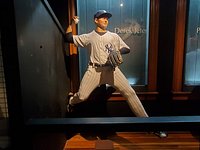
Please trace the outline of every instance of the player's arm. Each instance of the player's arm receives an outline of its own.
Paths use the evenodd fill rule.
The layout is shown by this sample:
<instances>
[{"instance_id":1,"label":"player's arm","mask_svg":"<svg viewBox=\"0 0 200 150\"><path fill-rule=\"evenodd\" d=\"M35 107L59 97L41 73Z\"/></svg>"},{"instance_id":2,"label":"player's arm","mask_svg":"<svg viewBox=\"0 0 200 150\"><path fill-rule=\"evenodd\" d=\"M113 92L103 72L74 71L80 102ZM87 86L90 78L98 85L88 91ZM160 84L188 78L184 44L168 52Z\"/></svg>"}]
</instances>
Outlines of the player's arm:
<instances>
[{"instance_id":1,"label":"player's arm","mask_svg":"<svg viewBox=\"0 0 200 150\"><path fill-rule=\"evenodd\" d=\"M73 38L72 30L72 26L78 23L78 21L79 21L77 16L74 16L71 21L68 27L67 28L66 32L65 37L66 42L70 43L74 43Z\"/></svg>"},{"instance_id":2,"label":"player's arm","mask_svg":"<svg viewBox=\"0 0 200 150\"><path fill-rule=\"evenodd\" d=\"M65 41L69 43L75 43L73 41L73 37L72 32L66 32L65 37Z\"/></svg>"},{"instance_id":3,"label":"player's arm","mask_svg":"<svg viewBox=\"0 0 200 150\"><path fill-rule=\"evenodd\" d=\"M126 54L130 53L130 49L125 47L123 47L119 50L121 54Z\"/></svg>"},{"instance_id":4,"label":"player's arm","mask_svg":"<svg viewBox=\"0 0 200 150\"><path fill-rule=\"evenodd\" d=\"M116 36L117 34L117 40L116 38L118 45L119 43L118 47L119 47L120 54L126 54L130 53L130 48L121 38L117 33Z\"/></svg>"}]
</instances>

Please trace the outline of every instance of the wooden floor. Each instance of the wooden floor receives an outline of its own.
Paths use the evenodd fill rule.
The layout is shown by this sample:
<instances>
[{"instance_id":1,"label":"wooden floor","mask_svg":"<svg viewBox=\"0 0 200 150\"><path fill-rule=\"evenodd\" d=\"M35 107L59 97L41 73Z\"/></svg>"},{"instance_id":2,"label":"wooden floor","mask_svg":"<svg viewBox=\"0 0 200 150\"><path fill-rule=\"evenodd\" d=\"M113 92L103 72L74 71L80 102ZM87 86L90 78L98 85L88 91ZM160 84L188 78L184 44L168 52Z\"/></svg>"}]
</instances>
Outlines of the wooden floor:
<instances>
[{"instance_id":1,"label":"wooden floor","mask_svg":"<svg viewBox=\"0 0 200 150\"><path fill-rule=\"evenodd\" d=\"M178 149L185 150L200 150L200 142L199 133L185 132L180 131L178 132L168 132L168 137L166 138L160 138L155 135L151 133L143 132L117 132L110 134L110 133L106 135L90 134L91 133L83 134L79 133L74 135L68 140L67 141L65 145L64 150L94 150L99 148L97 147L100 147L108 150L110 146L110 148L116 150L180 150Z\"/></svg>"}]
</instances>

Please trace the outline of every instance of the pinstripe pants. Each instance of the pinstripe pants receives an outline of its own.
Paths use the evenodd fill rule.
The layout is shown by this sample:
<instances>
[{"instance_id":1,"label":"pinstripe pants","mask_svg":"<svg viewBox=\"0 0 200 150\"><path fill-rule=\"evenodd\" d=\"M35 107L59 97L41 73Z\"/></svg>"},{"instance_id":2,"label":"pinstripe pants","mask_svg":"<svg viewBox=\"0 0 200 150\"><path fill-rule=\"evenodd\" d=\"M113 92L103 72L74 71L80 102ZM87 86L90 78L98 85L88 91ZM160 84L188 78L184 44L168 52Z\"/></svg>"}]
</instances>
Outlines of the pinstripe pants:
<instances>
[{"instance_id":1,"label":"pinstripe pants","mask_svg":"<svg viewBox=\"0 0 200 150\"><path fill-rule=\"evenodd\" d=\"M88 66L87 71L86 71L80 84L79 91L72 96L74 97L70 100L70 104L73 105L84 101L89 97L93 90L102 84L108 84L112 86L122 94L128 101L129 106L134 114L138 117L148 117L148 116L140 101L135 92L124 75L123 74L117 66L115 69L115 70L111 67L110 66L104 67L98 67Z\"/></svg>"}]
</instances>

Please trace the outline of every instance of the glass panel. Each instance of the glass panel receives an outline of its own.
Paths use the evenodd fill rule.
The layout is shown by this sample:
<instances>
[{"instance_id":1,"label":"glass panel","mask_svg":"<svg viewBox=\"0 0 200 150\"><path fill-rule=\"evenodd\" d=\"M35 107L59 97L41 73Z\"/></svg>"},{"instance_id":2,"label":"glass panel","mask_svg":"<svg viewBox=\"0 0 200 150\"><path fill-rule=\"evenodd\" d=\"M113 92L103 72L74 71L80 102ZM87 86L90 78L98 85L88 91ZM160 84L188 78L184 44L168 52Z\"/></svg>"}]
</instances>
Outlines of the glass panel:
<instances>
[{"instance_id":1,"label":"glass panel","mask_svg":"<svg viewBox=\"0 0 200 150\"><path fill-rule=\"evenodd\" d=\"M81 34L86 33L92 31L95 27L93 20L93 16L96 11L100 9L104 9L112 13L113 15L109 20L109 25L108 30L116 33L124 40L126 44L130 46L132 52L127 55L123 55L124 63L120 66L122 71L129 81L130 85L146 85L147 83L148 63L147 65L148 59L148 50L149 16L149 10L150 0L77 0L77 10L78 14L77 14L80 18L80 22L78 25L78 33ZM80 77L81 79L87 67L88 59L87 50L81 48L79 49L80 71Z\"/></svg>"},{"instance_id":2,"label":"glass panel","mask_svg":"<svg viewBox=\"0 0 200 150\"><path fill-rule=\"evenodd\" d=\"M200 0L192 0L189 2L189 6L188 21L186 42L185 65L185 79L184 83L187 85L200 85L200 44Z\"/></svg>"}]
</instances>

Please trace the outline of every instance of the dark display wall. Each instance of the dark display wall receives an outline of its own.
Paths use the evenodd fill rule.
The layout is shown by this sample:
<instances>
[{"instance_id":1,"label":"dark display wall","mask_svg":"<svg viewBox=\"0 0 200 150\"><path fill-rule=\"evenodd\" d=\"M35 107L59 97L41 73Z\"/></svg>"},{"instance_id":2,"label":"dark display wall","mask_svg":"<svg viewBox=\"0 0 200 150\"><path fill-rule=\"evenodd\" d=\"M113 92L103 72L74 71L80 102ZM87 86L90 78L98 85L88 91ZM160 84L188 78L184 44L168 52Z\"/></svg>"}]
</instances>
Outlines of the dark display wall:
<instances>
[{"instance_id":1,"label":"dark display wall","mask_svg":"<svg viewBox=\"0 0 200 150\"><path fill-rule=\"evenodd\" d=\"M19 63L20 78L22 98L23 109L25 118L56 117L64 117L66 109L66 98L69 91L69 82L66 70L66 53L65 44L63 40L63 36L54 20L43 3L39 0L23 0L14 2L15 8L16 25L17 39L17 43Z\"/></svg>"}]
</instances>

